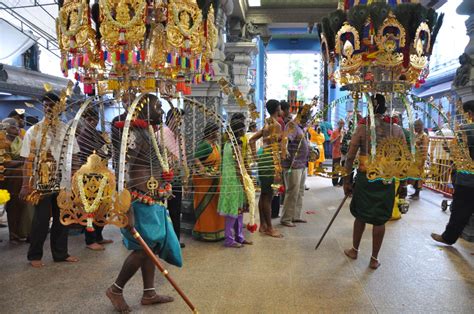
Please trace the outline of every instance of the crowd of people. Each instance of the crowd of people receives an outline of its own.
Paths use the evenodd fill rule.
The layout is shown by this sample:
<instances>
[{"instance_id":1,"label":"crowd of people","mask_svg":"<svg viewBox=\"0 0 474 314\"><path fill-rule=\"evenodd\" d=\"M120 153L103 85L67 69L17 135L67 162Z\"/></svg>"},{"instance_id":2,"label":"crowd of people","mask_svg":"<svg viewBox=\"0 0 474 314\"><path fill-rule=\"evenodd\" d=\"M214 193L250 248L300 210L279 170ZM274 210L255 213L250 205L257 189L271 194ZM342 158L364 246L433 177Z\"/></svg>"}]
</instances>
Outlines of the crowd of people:
<instances>
[{"instance_id":1,"label":"crowd of people","mask_svg":"<svg viewBox=\"0 0 474 314\"><path fill-rule=\"evenodd\" d=\"M385 233L385 223L391 218L396 197L406 197L406 182L394 184L367 180L366 169L370 148L369 120L359 116L349 119L347 129L344 120L339 121L334 131L327 122L311 120L311 105L301 106L293 118L288 102L271 99L266 103L267 117L260 131L254 123L247 124L245 115L238 113L231 116L227 124L235 139L235 143L224 136L222 127L210 121L205 126L202 139L197 145L191 157L180 149L181 134L178 123L185 113L181 109L171 108L163 122L161 109L148 112L149 122L162 128L164 144L174 167L182 169L184 165L192 165L192 175L176 175L173 180L173 196L165 207L159 202L144 204L134 202L131 220L140 232L151 237L145 239L149 246L174 265L181 265L181 248L186 247L180 240L180 224L183 193L193 192L195 220L192 234L195 239L203 241L223 241L223 245L232 249L254 244L244 236L243 213L248 212L250 201L244 187L245 172L253 176L260 192L257 208L260 222L259 232L270 237L283 238L283 234L275 227L273 219L278 218L282 226L292 228L307 222L302 215L306 178L318 173L326 159L331 159L334 173L343 166L347 172L345 177L336 176L331 180L334 187L343 186L345 195L352 196L350 211L355 218L352 247L343 252L351 259L357 259L365 224L373 224L373 244L369 266L374 269L380 266L378 256ZM24 113L17 110L11 112L1 123L5 136L2 141L12 158L3 164L8 169L0 186L9 191L13 198L6 205L10 242L29 242L28 259L33 267L43 267L43 246L49 232L54 262L78 262L79 258L68 255L68 227L61 224L56 192L48 193L34 206L25 201L32 191L27 162L34 147L40 143L52 160L60 160L60 148L57 144L66 135L67 125L61 122L54 131L47 129L45 141L41 141L42 130L54 112L53 108L60 100L55 94L49 93L43 97L44 118L26 131ZM143 304L170 302L172 298L154 293L154 266L140 247L130 229L124 228L122 232L125 245L132 252L125 261L116 280L107 291L107 295L118 310L127 310L128 306L122 296L123 287L141 267L144 280ZM443 235L433 234L433 240L447 244L454 244L474 211L468 197L474 190L474 175L463 173L456 176L451 218ZM77 136L73 150L80 166L93 153L117 163L117 159L104 149L106 141L97 129L99 115L97 111L87 110L82 117L85 122ZM377 145L389 137L399 138L409 146L410 137L396 121L386 118L385 98L378 94L373 96ZM421 121L415 121L415 146L421 157L419 167L423 168L428 157L428 138ZM137 178L150 171L148 162L139 157L141 152L150 150L150 144L143 142L132 153L129 161ZM101 251L113 240L103 238L101 226L95 226L93 231L85 231L85 243L88 250ZM120 122L124 119L123 114L112 121L112 139L121 137ZM135 188L133 192L146 194L147 185L132 178L128 183ZM422 185L421 181L412 181L415 192L410 198L418 200ZM472 128L467 128L470 153L474 158ZM472 118L474 114L473 102L467 102L463 108ZM310 152L314 147L319 151L318 157L310 160ZM357 158L357 170L353 165ZM168 223L167 212L172 223Z\"/></svg>"}]
</instances>

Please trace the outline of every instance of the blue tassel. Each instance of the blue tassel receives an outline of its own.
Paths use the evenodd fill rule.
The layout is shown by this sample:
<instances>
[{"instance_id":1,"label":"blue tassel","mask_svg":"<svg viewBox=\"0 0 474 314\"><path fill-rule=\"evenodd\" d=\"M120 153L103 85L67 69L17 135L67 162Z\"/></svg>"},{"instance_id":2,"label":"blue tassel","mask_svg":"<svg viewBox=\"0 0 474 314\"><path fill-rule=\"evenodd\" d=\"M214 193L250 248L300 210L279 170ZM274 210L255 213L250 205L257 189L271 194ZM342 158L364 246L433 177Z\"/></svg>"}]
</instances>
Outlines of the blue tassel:
<instances>
[{"instance_id":1,"label":"blue tassel","mask_svg":"<svg viewBox=\"0 0 474 314\"><path fill-rule=\"evenodd\" d=\"M108 57L108 51L104 51L104 61L107 61Z\"/></svg>"},{"instance_id":2,"label":"blue tassel","mask_svg":"<svg viewBox=\"0 0 474 314\"><path fill-rule=\"evenodd\" d=\"M173 63L172 62L172 57L171 53L168 53L167 57L167 61L165 61L169 64Z\"/></svg>"},{"instance_id":3,"label":"blue tassel","mask_svg":"<svg viewBox=\"0 0 474 314\"><path fill-rule=\"evenodd\" d=\"M120 60L121 64L125 64L126 62L125 55L122 51L120 54Z\"/></svg>"}]
</instances>

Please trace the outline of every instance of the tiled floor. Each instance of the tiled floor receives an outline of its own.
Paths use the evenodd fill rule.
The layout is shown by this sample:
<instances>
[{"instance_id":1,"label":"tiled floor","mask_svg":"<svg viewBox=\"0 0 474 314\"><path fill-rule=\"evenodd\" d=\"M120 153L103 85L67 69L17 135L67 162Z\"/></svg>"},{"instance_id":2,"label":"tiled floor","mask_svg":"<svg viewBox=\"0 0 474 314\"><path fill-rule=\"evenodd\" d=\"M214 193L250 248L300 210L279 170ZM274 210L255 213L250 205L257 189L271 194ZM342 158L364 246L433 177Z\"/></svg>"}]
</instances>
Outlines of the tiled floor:
<instances>
[{"instance_id":1,"label":"tiled floor","mask_svg":"<svg viewBox=\"0 0 474 314\"><path fill-rule=\"evenodd\" d=\"M474 244L461 240L453 247L438 245L431 240L430 231L442 231L450 215L440 210L441 197L429 191L423 191L421 200L413 203L409 211L401 220L388 223L386 235L380 256L382 266L374 272L368 268L371 249L371 228L366 229L358 261L347 260L342 249L351 246L352 220L347 203L318 251L314 250L315 244L343 196L341 188L333 188L327 179L309 177L308 184L311 189L305 196L305 211L314 210L317 214L305 214L308 224L282 229L285 239L275 239L256 234L246 235L256 244L240 249L226 249L219 243L201 243L185 237L187 246L183 251L185 264L182 270L169 266L170 273L202 313L290 313L351 312L412 313L439 312L474 313ZM120 242L120 234L115 227L106 227L105 234L116 241L103 252L93 252L85 249L82 236L70 237L70 253L79 256L82 262L75 264L54 264L50 258L49 247L45 248L47 266L39 270L29 267L26 260L27 245L15 245L8 243L6 229L0 229L0 238L4 240L0 245L0 313L107 313L113 310L103 293L116 276L127 253ZM175 302L146 308L139 305L141 290L141 277L138 273L125 289L126 298L135 312L188 313L187 307L161 275L157 275L156 281L159 292L175 296Z\"/></svg>"}]
</instances>

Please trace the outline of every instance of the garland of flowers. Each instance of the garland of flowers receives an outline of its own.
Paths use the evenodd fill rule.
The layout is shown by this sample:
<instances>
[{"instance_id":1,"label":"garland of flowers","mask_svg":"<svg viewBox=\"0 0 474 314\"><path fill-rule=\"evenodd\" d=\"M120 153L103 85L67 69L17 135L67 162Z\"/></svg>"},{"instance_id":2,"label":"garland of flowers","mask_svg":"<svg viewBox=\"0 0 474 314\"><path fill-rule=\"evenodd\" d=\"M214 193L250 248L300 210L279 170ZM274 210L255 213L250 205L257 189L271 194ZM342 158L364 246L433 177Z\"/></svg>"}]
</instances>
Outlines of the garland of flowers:
<instances>
[{"instance_id":1,"label":"garland of flowers","mask_svg":"<svg viewBox=\"0 0 474 314\"><path fill-rule=\"evenodd\" d=\"M141 16L140 12L143 12L145 7L146 2L144 1L141 2L140 5L136 11L135 9L135 15L128 23L124 24L121 23L117 21L112 17L108 3L108 0L101 0L102 6L102 11L105 15L108 21L109 21L115 26L120 29L121 29L125 30L130 28L135 25L140 18Z\"/></svg>"},{"instance_id":2,"label":"garland of flowers","mask_svg":"<svg viewBox=\"0 0 474 314\"><path fill-rule=\"evenodd\" d=\"M372 99L367 93L366 96L368 103L369 118L371 122L369 128L370 126L371 146L371 159L374 160L376 156L376 145L377 143L376 138L375 119L374 108L373 104Z\"/></svg>"},{"instance_id":3,"label":"garland of flowers","mask_svg":"<svg viewBox=\"0 0 474 314\"><path fill-rule=\"evenodd\" d=\"M157 157L159 161L161 166L162 166L163 172L169 172L169 166L167 158L165 160L163 157L158 146L158 144L155 136L153 127L150 124L148 127L149 135L152 141L153 146ZM166 149L164 149L164 153L166 154Z\"/></svg>"},{"instance_id":4,"label":"garland of flowers","mask_svg":"<svg viewBox=\"0 0 474 314\"><path fill-rule=\"evenodd\" d=\"M181 33L181 34L187 38L191 37L191 36L201 24L202 20L202 18L201 14L198 14L197 17L189 31L184 30L181 26L180 24L179 17L179 11L174 2L172 5L174 23L177 27Z\"/></svg>"},{"instance_id":5,"label":"garland of flowers","mask_svg":"<svg viewBox=\"0 0 474 314\"><path fill-rule=\"evenodd\" d=\"M100 182L99 188L95 198L92 204L89 204L85 194L84 187L83 178L83 174L79 174L77 178L77 182L79 190L79 194L81 201L84 206L84 210L87 214L87 224L86 231L94 231L92 221L93 215L92 213L96 211L102 199L104 191L108 181L107 175L103 175L103 176Z\"/></svg>"},{"instance_id":6,"label":"garland of flowers","mask_svg":"<svg viewBox=\"0 0 474 314\"><path fill-rule=\"evenodd\" d=\"M165 146L164 146L163 147L163 153L164 159L166 163L167 170L165 171L169 171L168 154L168 152ZM164 135L164 127L161 127L160 130L160 135L161 143L165 144ZM156 143L156 138L155 141Z\"/></svg>"},{"instance_id":7,"label":"garland of flowers","mask_svg":"<svg viewBox=\"0 0 474 314\"><path fill-rule=\"evenodd\" d=\"M58 19L60 28L63 35L68 36L75 36L83 24L83 13L84 7L88 6L87 5L86 0L82 0L82 4L78 5L78 15L79 21L78 19L77 25L70 25L69 30L66 27L63 22L63 19L59 18Z\"/></svg>"}]
</instances>

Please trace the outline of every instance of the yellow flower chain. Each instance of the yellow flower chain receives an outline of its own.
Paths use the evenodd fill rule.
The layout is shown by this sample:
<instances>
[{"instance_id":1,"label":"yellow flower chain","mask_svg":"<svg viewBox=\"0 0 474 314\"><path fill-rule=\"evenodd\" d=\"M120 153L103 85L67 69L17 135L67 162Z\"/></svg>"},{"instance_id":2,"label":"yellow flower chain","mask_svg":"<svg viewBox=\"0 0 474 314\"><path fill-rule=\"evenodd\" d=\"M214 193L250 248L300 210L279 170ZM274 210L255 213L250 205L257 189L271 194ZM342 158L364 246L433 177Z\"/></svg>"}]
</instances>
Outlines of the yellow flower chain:
<instances>
[{"instance_id":1,"label":"yellow flower chain","mask_svg":"<svg viewBox=\"0 0 474 314\"><path fill-rule=\"evenodd\" d=\"M165 159L163 157L158 146L158 145L153 128L150 124L148 127L149 135L151 139L156 155L164 172L169 172L169 166L167 158L166 148L164 149Z\"/></svg>"},{"instance_id":2,"label":"yellow flower chain","mask_svg":"<svg viewBox=\"0 0 474 314\"><path fill-rule=\"evenodd\" d=\"M77 183L78 185L81 202L83 203L85 212L90 213L94 212L98 207L103 195L108 179L107 175L103 175L102 179L101 179L98 191L96 196L92 204L93 205L90 205L85 195L83 179L83 175L81 173L77 178Z\"/></svg>"}]
</instances>

